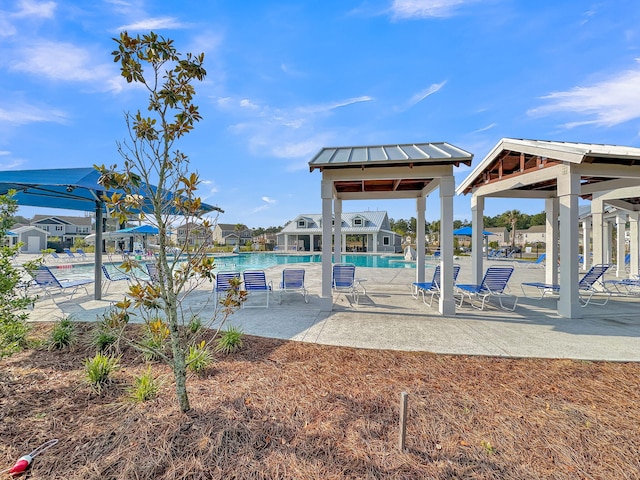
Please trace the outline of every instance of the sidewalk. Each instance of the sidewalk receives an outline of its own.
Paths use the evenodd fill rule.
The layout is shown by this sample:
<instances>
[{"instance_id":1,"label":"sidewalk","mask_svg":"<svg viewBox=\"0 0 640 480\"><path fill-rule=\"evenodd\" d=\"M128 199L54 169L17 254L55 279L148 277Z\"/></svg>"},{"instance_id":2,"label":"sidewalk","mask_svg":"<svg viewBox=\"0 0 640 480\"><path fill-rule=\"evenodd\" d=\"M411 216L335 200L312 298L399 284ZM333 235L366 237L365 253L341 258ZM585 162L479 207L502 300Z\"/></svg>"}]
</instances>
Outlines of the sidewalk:
<instances>
[{"instance_id":1,"label":"sidewalk","mask_svg":"<svg viewBox=\"0 0 640 480\"><path fill-rule=\"evenodd\" d=\"M335 295L333 312L321 312L319 305L321 264L296 264L306 270L305 282L310 292L309 304L304 303L302 295L287 292L279 305L277 287L285 264L267 269L267 279L272 280L275 290L268 308L245 308L234 313L227 322L241 328L246 334L323 344L375 349L422 351L445 354L483 355L517 357L566 358L590 360L640 361L640 297L630 298L614 297L604 306L590 305L583 309L583 319L567 319L556 316L556 299L533 300L522 296L520 283L526 281L543 281L543 269L516 268L510 282L512 292L520 297L515 312L507 312L490 305L481 312L466 305L457 309L455 317L441 317L438 311L411 297L409 287L415 276L414 268L396 269L357 268L357 277L366 279L367 295L360 298L359 305L343 294ZM61 301L57 307L49 300L39 300L30 315L31 321L54 321L66 314L79 321L94 321L110 304L122 298L126 282L117 282L110 287L109 292L100 302L88 296L79 296L70 301ZM203 320L214 314L209 284L190 295L182 305L194 311L200 309ZM463 257L456 261L462 265L458 281L462 283L471 281L470 259ZM427 278L433 273L432 267L427 267Z\"/></svg>"}]
</instances>

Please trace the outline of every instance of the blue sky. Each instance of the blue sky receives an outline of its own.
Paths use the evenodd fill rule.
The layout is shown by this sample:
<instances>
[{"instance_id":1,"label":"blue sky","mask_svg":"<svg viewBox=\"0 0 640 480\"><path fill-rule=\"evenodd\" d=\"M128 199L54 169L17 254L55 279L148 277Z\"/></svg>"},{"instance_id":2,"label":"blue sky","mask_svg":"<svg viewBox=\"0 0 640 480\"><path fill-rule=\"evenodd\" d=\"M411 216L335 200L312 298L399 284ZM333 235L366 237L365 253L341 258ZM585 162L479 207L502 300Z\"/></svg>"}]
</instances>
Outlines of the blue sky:
<instances>
[{"instance_id":1,"label":"blue sky","mask_svg":"<svg viewBox=\"0 0 640 480\"><path fill-rule=\"evenodd\" d=\"M200 192L203 199L226 210L220 221L258 227L283 225L301 213L320 213L320 172L309 173L308 162L322 147L447 141L474 154L474 167L504 137L572 141L640 146L640 3L636 0L561 0L550 2L499 0L232 1L0 0L0 169L58 168L121 163L115 144L127 137L123 112L146 108L146 94L123 81L111 56L120 30L143 34L151 30L174 40L180 52L205 52L206 81L197 86L196 101L204 118L180 145L205 183ZM345 202L344 211L387 210L393 219L415 217L414 200ZM486 216L516 208L530 215L544 210L542 201L486 200ZM456 197L454 209L456 219L470 219L470 197ZM439 218L437 193L427 199L427 221ZM457 184L469 174L470 168L456 169ZM23 206L19 212L29 217L37 211Z\"/></svg>"}]
</instances>

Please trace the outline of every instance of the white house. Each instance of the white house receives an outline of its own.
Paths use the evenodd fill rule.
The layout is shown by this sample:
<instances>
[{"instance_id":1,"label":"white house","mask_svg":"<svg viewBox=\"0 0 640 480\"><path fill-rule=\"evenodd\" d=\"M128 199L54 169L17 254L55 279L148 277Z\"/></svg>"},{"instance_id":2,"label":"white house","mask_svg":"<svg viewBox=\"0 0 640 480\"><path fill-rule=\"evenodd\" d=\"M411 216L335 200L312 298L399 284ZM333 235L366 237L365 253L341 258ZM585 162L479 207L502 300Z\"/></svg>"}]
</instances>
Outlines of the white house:
<instances>
[{"instance_id":1,"label":"white house","mask_svg":"<svg viewBox=\"0 0 640 480\"><path fill-rule=\"evenodd\" d=\"M368 211L366 212L342 213L341 218L342 222L341 229L342 239L341 243L343 252L388 252L397 253L402 251L402 237L391 230L387 211ZM283 228L277 235L277 246L279 250L312 251L321 251L322 231L322 214L301 214Z\"/></svg>"}]
</instances>

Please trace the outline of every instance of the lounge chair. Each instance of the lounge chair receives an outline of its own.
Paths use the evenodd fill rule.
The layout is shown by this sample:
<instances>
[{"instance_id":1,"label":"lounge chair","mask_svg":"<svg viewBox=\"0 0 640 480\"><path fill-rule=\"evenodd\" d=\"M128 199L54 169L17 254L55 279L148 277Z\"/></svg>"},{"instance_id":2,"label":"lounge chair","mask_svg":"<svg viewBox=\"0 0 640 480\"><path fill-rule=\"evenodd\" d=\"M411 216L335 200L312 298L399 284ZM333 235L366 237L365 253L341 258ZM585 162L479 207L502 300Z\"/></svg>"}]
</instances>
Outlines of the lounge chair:
<instances>
[{"instance_id":1,"label":"lounge chair","mask_svg":"<svg viewBox=\"0 0 640 480\"><path fill-rule=\"evenodd\" d=\"M535 261L518 260L514 260L514 265L526 268L545 268L546 253L541 253Z\"/></svg>"},{"instance_id":2,"label":"lounge chair","mask_svg":"<svg viewBox=\"0 0 640 480\"><path fill-rule=\"evenodd\" d=\"M234 287L232 284L235 280L239 286L241 276L240 272L220 272L215 275L215 282L213 290L214 296L214 304L217 305L219 301L219 294L225 294Z\"/></svg>"},{"instance_id":3,"label":"lounge chair","mask_svg":"<svg viewBox=\"0 0 640 480\"><path fill-rule=\"evenodd\" d=\"M611 292L605 288L604 284L601 280L604 274L611 266L607 264L599 264L593 266L582 278L579 282L578 289L580 301L583 307L587 306L590 302L599 305L605 305L611 296ZM525 282L520 285L524 295L528 296L524 287L528 287L537 289L540 295L538 299L542 299L547 294L559 294L560 290L560 285L556 284L548 284L540 282ZM603 294L607 296L604 302L591 302L592 298L595 294ZM597 283L601 283L604 288L600 290L594 287Z\"/></svg>"},{"instance_id":4,"label":"lounge chair","mask_svg":"<svg viewBox=\"0 0 640 480\"><path fill-rule=\"evenodd\" d=\"M486 271L481 284L462 284L456 285L457 291L461 296L459 307L463 304L465 297L467 297L472 307L483 310L487 299L491 297L497 298L502 309L511 311L515 310L518 300L517 296L508 293L508 282L514 270L514 267L491 266ZM506 296L515 297L513 308L508 308L503 304L502 298ZM481 300L480 306L473 303L474 298Z\"/></svg>"},{"instance_id":5,"label":"lounge chair","mask_svg":"<svg viewBox=\"0 0 640 480\"><path fill-rule=\"evenodd\" d=\"M156 264L154 263L146 263L146 267L149 278L152 283L158 283L159 281L159 277L158 268Z\"/></svg>"},{"instance_id":6,"label":"lounge chair","mask_svg":"<svg viewBox=\"0 0 640 480\"><path fill-rule=\"evenodd\" d=\"M104 278L108 281L103 283L103 293L107 293L109 287L113 282L122 281L126 280L127 282L131 280L129 276L118 271L114 272L110 272L105 265L102 265L102 269L104 276Z\"/></svg>"},{"instance_id":7,"label":"lounge chair","mask_svg":"<svg viewBox=\"0 0 640 480\"><path fill-rule=\"evenodd\" d=\"M74 261L77 261L81 258L78 256L74 255L74 253L69 249L68 248L64 248L63 251L70 259Z\"/></svg>"},{"instance_id":8,"label":"lounge chair","mask_svg":"<svg viewBox=\"0 0 640 480\"><path fill-rule=\"evenodd\" d=\"M304 285L305 271L304 269L292 269L284 269L282 273L282 280L280 284L280 303L282 300L282 294L289 292L293 292L302 293L305 303L308 303L308 291Z\"/></svg>"},{"instance_id":9,"label":"lounge chair","mask_svg":"<svg viewBox=\"0 0 640 480\"><path fill-rule=\"evenodd\" d=\"M366 295L366 289L355 278L355 264L343 263L345 264L334 264L332 271L332 289L337 292L349 293L357 304L359 301L360 290L362 290L362 294Z\"/></svg>"},{"instance_id":10,"label":"lounge chair","mask_svg":"<svg viewBox=\"0 0 640 480\"><path fill-rule=\"evenodd\" d=\"M80 259L84 260L88 260L88 257L84 250L80 248L77 248L75 254L80 257Z\"/></svg>"},{"instance_id":11,"label":"lounge chair","mask_svg":"<svg viewBox=\"0 0 640 480\"><path fill-rule=\"evenodd\" d=\"M269 304L269 297L272 290L272 283L266 281L265 271L244 271L243 274L244 289L248 292L266 292L266 305L247 305L246 301L242 303L242 308L257 307L263 307L268 308Z\"/></svg>"},{"instance_id":12,"label":"lounge chair","mask_svg":"<svg viewBox=\"0 0 640 480\"><path fill-rule=\"evenodd\" d=\"M640 294L640 276L636 276L635 278L618 279L612 280L606 280L604 283L606 287L610 285L615 289L618 294L629 296L636 296Z\"/></svg>"},{"instance_id":13,"label":"lounge chair","mask_svg":"<svg viewBox=\"0 0 640 480\"><path fill-rule=\"evenodd\" d=\"M417 299L421 294L423 303L424 303L431 307L434 296L440 294L440 265L437 265L434 271L433 279L429 282L414 282L412 285L412 296ZM455 264L453 267L453 280L455 285L460 269L460 265ZM427 304L425 295L429 293L431 294L430 302Z\"/></svg>"},{"instance_id":14,"label":"lounge chair","mask_svg":"<svg viewBox=\"0 0 640 480\"><path fill-rule=\"evenodd\" d=\"M60 293L64 294L70 292L69 300L71 300L79 288L84 288L87 295L88 295L87 285L94 283L94 279L79 279L75 280L57 279L48 266L40 265L38 268L30 273L33 278L36 287L40 288L56 305L57 303L54 297L55 294Z\"/></svg>"}]
</instances>

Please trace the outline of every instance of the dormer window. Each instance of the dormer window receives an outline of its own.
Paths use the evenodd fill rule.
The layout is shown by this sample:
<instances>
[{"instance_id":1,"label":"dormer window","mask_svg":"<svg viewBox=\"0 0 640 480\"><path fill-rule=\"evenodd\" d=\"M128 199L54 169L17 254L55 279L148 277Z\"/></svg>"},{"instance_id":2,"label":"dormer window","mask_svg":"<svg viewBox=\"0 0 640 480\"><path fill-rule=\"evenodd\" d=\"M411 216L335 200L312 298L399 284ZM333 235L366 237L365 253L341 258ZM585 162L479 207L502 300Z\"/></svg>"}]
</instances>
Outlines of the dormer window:
<instances>
[{"instance_id":1,"label":"dormer window","mask_svg":"<svg viewBox=\"0 0 640 480\"><path fill-rule=\"evenodd\" d=\"M362 217L357 217L353 219L353 226L356 227L361 227L364 225L364 221Z\"/></svg>"},{"instance_id":2,"label":"dormer window","mask_svg":"<svg viewBox=\"0 0 640 480\"><path fill-rule=\"evenodd\" d=\"M304 219L299 219L297 223L298 228L306 228L307 224L306 220Z\"/></svg>"}]
</instances>

